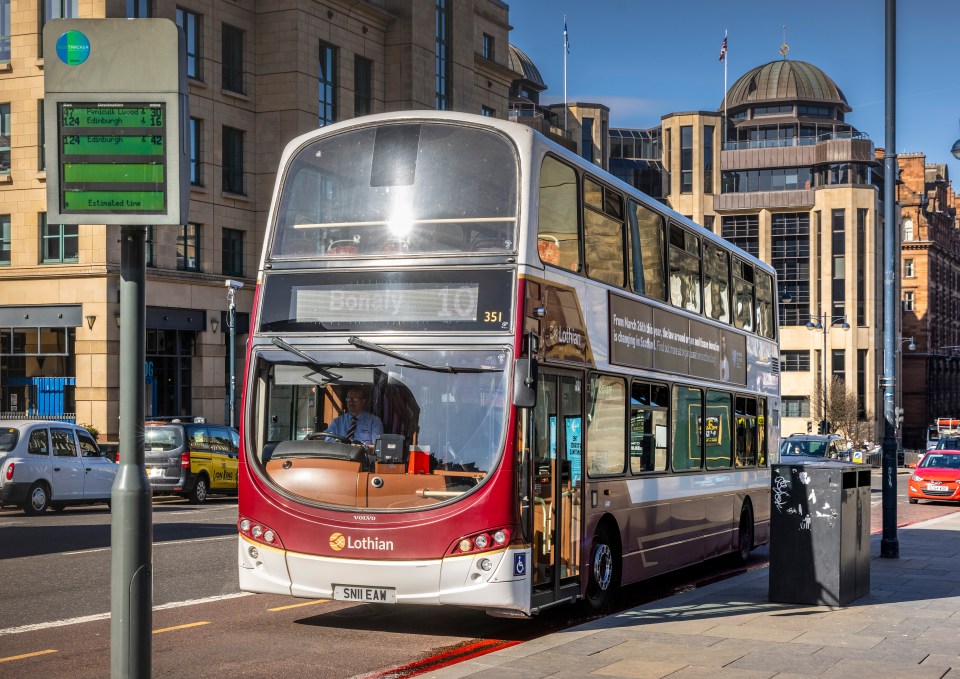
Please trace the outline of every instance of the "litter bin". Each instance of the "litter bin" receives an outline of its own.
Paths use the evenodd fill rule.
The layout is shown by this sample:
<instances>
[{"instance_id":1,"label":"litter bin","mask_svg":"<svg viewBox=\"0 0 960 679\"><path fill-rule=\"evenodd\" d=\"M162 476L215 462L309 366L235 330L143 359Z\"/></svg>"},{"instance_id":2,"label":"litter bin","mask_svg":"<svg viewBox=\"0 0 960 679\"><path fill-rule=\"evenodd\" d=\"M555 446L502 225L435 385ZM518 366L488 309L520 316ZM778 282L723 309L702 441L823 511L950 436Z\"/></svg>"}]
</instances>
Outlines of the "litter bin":
<instances>
[{"instance_id":1,"label":"litter bin","mask_svg":"<svg viewBox=\"0 0 960 679\"><path fill-rule=\"evenodd\" d=\"M871 470L855 464L831 461L772 465L771 523L769 577L769 601L776 602L837 606L846 604L868 593L870 589L870 502Z\"/></svg>"}]
</instances>

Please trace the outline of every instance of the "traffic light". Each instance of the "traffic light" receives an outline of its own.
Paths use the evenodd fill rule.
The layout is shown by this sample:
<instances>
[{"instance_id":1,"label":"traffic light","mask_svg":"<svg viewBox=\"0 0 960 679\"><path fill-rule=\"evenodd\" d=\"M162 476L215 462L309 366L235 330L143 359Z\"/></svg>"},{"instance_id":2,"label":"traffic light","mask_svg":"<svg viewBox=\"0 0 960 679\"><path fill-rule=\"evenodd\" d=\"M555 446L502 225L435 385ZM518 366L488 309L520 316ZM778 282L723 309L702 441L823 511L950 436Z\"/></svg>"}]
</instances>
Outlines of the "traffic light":
<instances>
[{"instance_id":1,"label":"traffic light","mask_svg":"<svg viewBox=\"0 0 960 679\"><path fill-rule=\"evenodd\" d=\"M900 427L902 424L904 416L904 409L901 407L895 407L895 422L897 427Z\"/></svg>"}]
</instances>

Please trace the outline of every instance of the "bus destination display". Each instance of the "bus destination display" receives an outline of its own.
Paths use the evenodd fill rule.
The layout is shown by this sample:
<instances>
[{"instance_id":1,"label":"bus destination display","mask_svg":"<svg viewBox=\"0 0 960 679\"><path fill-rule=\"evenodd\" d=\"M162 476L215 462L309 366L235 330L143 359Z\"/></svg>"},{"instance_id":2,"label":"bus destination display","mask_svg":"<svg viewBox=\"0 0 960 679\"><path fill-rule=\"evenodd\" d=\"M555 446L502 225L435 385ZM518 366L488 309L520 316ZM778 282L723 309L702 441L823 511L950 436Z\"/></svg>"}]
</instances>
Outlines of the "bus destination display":
<instances>
[{"instance_id":1,"label":"bus destination display","mask_svg":"<svg viewBox=\"0 0 960 679\"><path fill-rule=\"evenodd\" d=\"M458 270L454 271L369 272L358 280L358 275L333 272L306 274L271 273L266 280L260 329L268 331L285 331L304 330L323 331L395 329L478 331L508 331L512 326L513 279L509 271Z\"/></svg>"},{"instance_id":2,"label":"bus destination display","mask_svg":"<svg viewBox=\"0 0 960 679\"><path fill-rule=\"evenodd\" d=\"M61 103L58 117L59 176L62 198L61 212L69 213L162 214L166 208L166 124L164 103L111 103L83 104Z\"/></svg>"}]
</instances>

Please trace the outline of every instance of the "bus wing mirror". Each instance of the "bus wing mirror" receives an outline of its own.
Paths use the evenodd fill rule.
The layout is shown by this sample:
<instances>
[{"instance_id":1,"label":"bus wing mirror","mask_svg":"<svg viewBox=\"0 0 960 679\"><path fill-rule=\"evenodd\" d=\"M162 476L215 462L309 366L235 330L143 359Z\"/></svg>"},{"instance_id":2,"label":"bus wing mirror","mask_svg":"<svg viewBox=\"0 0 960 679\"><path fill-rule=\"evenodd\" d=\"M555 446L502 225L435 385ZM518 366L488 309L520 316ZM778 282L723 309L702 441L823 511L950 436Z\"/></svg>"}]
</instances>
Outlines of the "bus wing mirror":
<instances>
[{"instance_id":1,"label":"bus wing mirror","mask_svg":"<svg viewBox=\"0 0 960 679\"><path fill-rule=\"evenodd\" d=\"M513 404L517 407L526 408L535 407L537 396L536 389L538 366L536 359L528 358L521 358L516 360L514 375Z\"/></svg>"}]
</instances>

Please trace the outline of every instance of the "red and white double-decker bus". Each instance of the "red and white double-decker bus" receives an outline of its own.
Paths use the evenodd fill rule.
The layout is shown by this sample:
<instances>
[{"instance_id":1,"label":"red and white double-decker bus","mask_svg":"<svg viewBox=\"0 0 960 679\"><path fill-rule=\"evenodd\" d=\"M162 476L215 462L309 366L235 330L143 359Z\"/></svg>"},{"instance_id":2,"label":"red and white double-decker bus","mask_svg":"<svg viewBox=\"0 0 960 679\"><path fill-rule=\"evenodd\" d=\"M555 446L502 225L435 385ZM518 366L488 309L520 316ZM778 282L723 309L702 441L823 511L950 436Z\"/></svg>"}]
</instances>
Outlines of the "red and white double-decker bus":
<instances>
[{"instance_id":1,"label":"red and white double-decker bus","mask_svg":"<svg viewBox=\"0 0 960 679\"><path fill-rule=\"evenodd\" d=\"M777 451L779 404L776 285L773 269L523 125L484 117L435 111L371 115L324 128L292 140L283 154L265 238L243 390L239 476L239 579L242 590L341 600L469 606L497 615L527 616L556 603L581 599L600 608L618 586L730 552L743 559L769 535L769 451ZM332 424L350 408L350 401L367 401L357 429Z\"/></svg>"}]
</instances>

